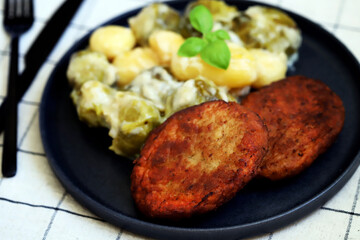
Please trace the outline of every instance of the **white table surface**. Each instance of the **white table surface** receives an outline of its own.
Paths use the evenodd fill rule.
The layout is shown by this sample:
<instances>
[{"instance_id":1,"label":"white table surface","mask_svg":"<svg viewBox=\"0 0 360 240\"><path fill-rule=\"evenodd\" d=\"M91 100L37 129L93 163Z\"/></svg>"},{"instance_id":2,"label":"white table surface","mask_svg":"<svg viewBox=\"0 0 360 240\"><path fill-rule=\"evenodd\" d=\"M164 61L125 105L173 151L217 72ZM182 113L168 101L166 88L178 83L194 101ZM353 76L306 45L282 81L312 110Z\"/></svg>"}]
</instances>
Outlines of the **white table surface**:
<instances>
[{"instance_id":1,"label":"white table surface","mask_svg":"<svg viewBox=\"0 0 360 240\"><path fill-rule=\"evenodd\" d=\"M18 150L18 171L15 178L6 178L0 177L0 239L42 239L46 240L55 239L114 239L145 239L144 237L131 233L110 224L85 209L75 201L62 186L50 168L41 141L39 129L39 105L43 89L50 74L61 57L72 45L77 40L101 23L128 10L136 8L152 1L150 0L87 0L83 4L53 51L38 73L34 82L23 98L19 105ZM305 217L283 228L268 234L255 237L253 239L275 240L280 239L345 239L360 240L360 168L358 168L347 184L330 200L319 209ZM306 17L321 25L344 43L356 57L360 60L360 0L268 0L264 2L290 10ZM20 48L20 60L21 62L29 46L55 10L63 0L35 0L35 22L31 30L21 37ZM1 27L0 34L0 104L6 95L7 77L9 57L9 37ZM3 10L4 0L0 0L0 14L2 19L4 14ZM0 135L0 155L3 147L3 136Z\"/></svg>"}]
</instances>

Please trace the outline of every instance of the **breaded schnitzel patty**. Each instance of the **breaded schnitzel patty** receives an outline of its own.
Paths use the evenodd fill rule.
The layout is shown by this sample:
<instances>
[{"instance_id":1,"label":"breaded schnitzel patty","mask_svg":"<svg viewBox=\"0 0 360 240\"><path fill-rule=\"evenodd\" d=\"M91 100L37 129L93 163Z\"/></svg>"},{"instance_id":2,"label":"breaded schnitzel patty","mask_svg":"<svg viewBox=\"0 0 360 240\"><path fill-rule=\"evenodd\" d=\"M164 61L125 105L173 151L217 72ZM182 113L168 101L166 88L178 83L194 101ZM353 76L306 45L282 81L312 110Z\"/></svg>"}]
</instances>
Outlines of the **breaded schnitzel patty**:
<instances>
[{"instance_id":1,"label":"breaded schnitzel patty","mask_svg":"<svg viewBox=\"0 0 360 240\"><path fill-rule=\"evenodd\" d=\"M269 134L269 149L261 166L259 175L273 180L277 180L295 175L299 173L307 167L322 153L331 145L343 127L345 115L345 111L341 100L330 88L320 81L311 79L301 76L293 76L277 82L250 94L242 101L242 105L259 114L268 128Z\"/></svg>"},{"instance_id":2,"label":"breaded schnitzel patty","mask_svg":"<svg viewBox=\"0 0 360 240\"><path fill-rule=\"evenodd\" d=\"M135 160L135 164L131 177L131 188L134 200L141 212L150 217L173 219L185 218L213 210L232 198L236 193L240 189L255 176L267 148L268 138L267 130L259 116L234 102L227 103L223 101L212 101L188 108L178 112L173 115L150 134L142 150L139 158Z\"/></svg>"}]
</instances>

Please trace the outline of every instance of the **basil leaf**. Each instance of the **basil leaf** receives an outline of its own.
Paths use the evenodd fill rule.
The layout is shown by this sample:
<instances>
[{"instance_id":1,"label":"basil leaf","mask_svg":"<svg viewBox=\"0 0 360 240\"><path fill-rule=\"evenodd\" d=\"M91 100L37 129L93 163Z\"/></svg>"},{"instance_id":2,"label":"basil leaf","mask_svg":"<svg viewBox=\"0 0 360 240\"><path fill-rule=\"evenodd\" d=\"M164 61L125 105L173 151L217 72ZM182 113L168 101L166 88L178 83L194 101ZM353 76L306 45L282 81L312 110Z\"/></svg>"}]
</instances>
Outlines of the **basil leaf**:
<instances>
[{"instance_id":1,"label":"basil leaf","mask_svg":"<svg viewBox=\"0 0 360 240\"><path fill-rule=\"evenodd\" d=\"M213 33L215 32L210 32L205 34L204 33L204 38L209 42L213 42L217 40L221 40Z\"/></svg>"},{"instance_id":2,"label":"basil leaf","mask_svg":"<svg viewBox=\"0 0 360 240\"><path fill-rule=\"evenodd\" d=\"M212 33L220 40L230 40L230 37L227 31L223 30L218 30Z\"/></svg>"},{"instance_id":3,"label":"basil leaf","mask_svg":"<svg viewBox=\"0 0 360 240\"><path fill-rule=\"evenodd\" d=\"M218 68L226 70L228 67L230 63L231 55L230 51L226 43L222 40L217 40L215 41L210 43L201 51L200 55L203 60L210 65L211 65Z\"/></svg>"},{"instance_id":4,"label":"basil leaf","mask_svg":"<svg viewBox=\"0 0 360 240\"><path fill-rule=\"evenodd\" d=\"M191 11L189 15L190 22L193 27L198 31L204 34L211 31L213 26L213 21L212 16L210 12L206 7L202 5L199 5L194 8Z\"/></svg>"},{"instance_id":5,"label":"basil leaf","mask_svg":"<svg viewBox=\"0 0 360 240\"><path fill-rule=\"evenodd\" d=\"M186 40L180 47L178 51L178 55L184 57L191 57L195 56L202 51L206 44L205 40L195 37L191 37L187 39Z\"/></svg>"},{"instance_id":6,"label":"basil leaf","mask_svg":"<svg viewBox=\"0 0 360 240\"><path fill-rule=\"evenodd\" d=\"M206 33L204 36L205 39L209 42L213 42L217 40L230 40L230 36L229 36L228 32L227 32L224 30L216 30L218 31Z\"/></svg>"}]
</instances>

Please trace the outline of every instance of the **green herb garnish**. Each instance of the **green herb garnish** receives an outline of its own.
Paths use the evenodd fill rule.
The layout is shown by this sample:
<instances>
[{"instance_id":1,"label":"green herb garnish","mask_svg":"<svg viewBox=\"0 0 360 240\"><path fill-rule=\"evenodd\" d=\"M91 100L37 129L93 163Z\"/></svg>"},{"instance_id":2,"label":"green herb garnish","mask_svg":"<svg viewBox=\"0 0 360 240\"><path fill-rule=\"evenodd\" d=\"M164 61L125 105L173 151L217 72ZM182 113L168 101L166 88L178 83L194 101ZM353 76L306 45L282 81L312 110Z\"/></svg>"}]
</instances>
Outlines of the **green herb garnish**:
<instances>
[{"instance_id":1,"label":"green herb garnish","mask_svg":"<svg viewBox=\"0 0 360 240\"><path fill-rule=\"evenodd\" d=\"M229 40L230 38L229 34L224 30L218 30L214 32L211 32L213 25L213 20L212 16L210 12L204 5L199 5L192 9L189 15L191 25L198 31L202 33L202 38L195 37L191 37L185 40L185 41L180 47L178 51L178 55L184 57L191 57L195 56L200 53L201 58L208 64L221 69L227 69L229 65L231 56L230 51L227 45L224 40Z\"/></svg>"}]
</instances>

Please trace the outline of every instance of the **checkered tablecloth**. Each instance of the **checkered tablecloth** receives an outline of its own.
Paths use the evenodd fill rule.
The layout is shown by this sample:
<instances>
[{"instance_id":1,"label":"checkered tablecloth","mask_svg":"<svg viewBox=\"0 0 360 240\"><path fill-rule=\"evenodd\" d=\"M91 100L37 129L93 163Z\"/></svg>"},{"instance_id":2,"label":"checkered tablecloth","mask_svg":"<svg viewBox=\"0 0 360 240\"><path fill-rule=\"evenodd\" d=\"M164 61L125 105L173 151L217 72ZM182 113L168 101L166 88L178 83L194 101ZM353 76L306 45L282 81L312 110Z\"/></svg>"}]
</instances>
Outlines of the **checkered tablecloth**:
<instances>
[{"instance_id":1,"label":"checkered tablecloth","mask_svg":"<svg viewBox=\"0 0 360 240\"><path fill-rule=\"evenodd\" d=\"M25 239L47 240L76 239L144 239L143 237L126 231L110 224L82 207L72 197L62 186L50 168L41 141L39 127L39 106L43 89L50 74L61 57L77 40L101 23L128 10L136 8L152 0L86 0L83 4L56 47L42 67L31 87L23 98L19 106L18 145L18 172L14 178L0 178L0 240ZM328 239L360 239L360 167L345 186L329 201L319 209L300 220L270 234L259 236L253 239ZM266 0L265 2L288 9L317 22L342 41L360 61L360 0ZM24 34L20 41L20 61L22 61L27 49L44 26L51 15L62 2L62 0L35 0L35 22L31 30ZM6 95L7 77L9 58L9 39L3 28L0 28L0 104ZM2 19L4 14L3 8L4 0L0 0L0 14ZM0 135L0 157L2 152L4 136Z\"/></svg>"}]
</instances>

